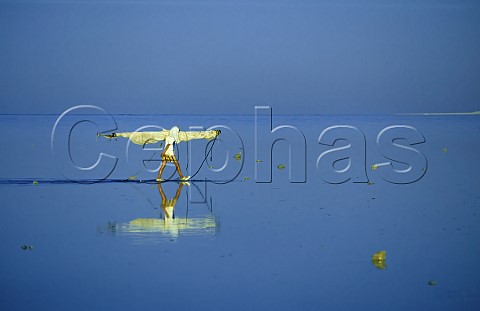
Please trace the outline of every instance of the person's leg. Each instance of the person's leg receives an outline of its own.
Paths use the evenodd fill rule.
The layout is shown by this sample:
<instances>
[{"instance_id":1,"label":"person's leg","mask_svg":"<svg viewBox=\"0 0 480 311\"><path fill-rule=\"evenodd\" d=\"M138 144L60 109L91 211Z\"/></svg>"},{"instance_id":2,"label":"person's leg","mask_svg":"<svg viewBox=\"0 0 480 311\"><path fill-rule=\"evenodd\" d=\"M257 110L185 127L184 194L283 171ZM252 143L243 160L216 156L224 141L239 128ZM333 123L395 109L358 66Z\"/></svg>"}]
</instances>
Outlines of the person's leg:
<instances>
[{"instance_id":1,"label":"person's leg","mask_svg":"<svg viewBox=\"0 0 480 311\"><path fill-rule=\"evenodd\" d=\"M179 165L177 161L173 162L175 163L179 176L181 181L186 181L190 179L190 176L184 176Z\"/></svg>"},{"instance_id":2,"label":"person's leg","mask_svg":"<svg viewBox=\"0 0 480 311\"><path fill-rule=\"evenodd\" d=\"M175 160L174 163L175 165L180 178L181 179L185 178L184 177L180 167L177 160Z\"/></svg>"},{"instance_id":3,"label":"person's leg","mask_svg":"<svg viewBox=\"0 0 480 311\"><path fill-rule=\"evenodd\" d=\"M162 181L161 176L166 165L166 160L162 160L162 164L159 170L158 174L157 181Z\"/></svg>"}]
</instances>

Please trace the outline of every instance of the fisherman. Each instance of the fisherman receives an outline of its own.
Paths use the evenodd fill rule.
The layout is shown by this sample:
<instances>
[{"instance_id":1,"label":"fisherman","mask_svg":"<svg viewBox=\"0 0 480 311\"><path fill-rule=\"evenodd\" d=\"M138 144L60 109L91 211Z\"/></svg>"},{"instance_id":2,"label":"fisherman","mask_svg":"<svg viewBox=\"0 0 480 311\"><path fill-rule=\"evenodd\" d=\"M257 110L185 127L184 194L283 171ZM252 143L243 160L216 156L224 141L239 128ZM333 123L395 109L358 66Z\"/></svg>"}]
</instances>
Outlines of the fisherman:
<instances>
[{"instance_id":1,"label":"fisherman","mask_svg":"<svg viewBox=\"0 0 480 311\"><path fill-rule=\"evenodd\" d=\"M187 181L191 176L184 176L179 165L178 161L175 156L174 151L174 144L178 144L180 142L179 135L179 129L176 125L169 131L169 135L165 139L165 146L164 150L161 155L162 163L158 173L157 181L165 181L161 177L167 163L167 162L174 163L175 166L181 181Z\"/></svg>"},{"instance_id":2,"label":"fisherman","mask_svg":"<svg viewBox=\"0 0 480 311\"><path fill-rule=\"evenodd\" d=\"M110 139L121 137L127 138L134 143L139 145L154 144L164 140L165 147L161 155L162 163L158 173L157 181L160 182L164 181L162 178L162 174L166 166L167 162L174 163L175 166L180 178L180 181L184 182L190 179L190 176L184 176L174 152L174 145L184 141L188 141L198 139L203 139L210 140L215 139L222 132L219 130L197 131L180 131L178 127L174 126L169 130L165 130L154 132L129 132L105 134L101 133L97 133L97 136L101 136Z\"/></svg>"}]
</instances>

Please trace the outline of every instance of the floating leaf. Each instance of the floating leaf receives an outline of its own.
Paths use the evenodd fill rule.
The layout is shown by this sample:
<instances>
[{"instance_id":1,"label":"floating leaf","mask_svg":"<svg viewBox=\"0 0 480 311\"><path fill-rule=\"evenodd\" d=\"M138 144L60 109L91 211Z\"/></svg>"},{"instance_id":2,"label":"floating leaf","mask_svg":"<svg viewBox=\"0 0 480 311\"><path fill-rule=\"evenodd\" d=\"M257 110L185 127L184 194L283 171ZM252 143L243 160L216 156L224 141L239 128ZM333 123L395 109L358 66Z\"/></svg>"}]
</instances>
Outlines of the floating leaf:
<instances>
[{"instance_id":1,"label":"floating leaf","mask_svg":"<svg viewBox=\"0 0 480 311\"><path fill-rule=\"evenodd\" d=\"M371 260L373 265L377 268L382 270L386 268L386 251L383 250L373 254Z\"/></svg>"},{"instance_id":2,"label":"floating leaf","mask_svg":"<svg viewBox=\"0 0 480 311\"><path fill-rule=\"evenodd\" d=\"M378 166L376 164L372 164L372 170L376 170Z\"/></svg>"},{"instance_id":3,"label":"floating leaf","mask_svg":"<svg viewBox=\"0 0 480 311\"><path fill-rule=\"evenodd\" d=\"M245 182L246 181L251 179L248 177L244 177Z\"/></svg>"},{"instance_id":4,"label":"floating leaf","mask_svg":"<svg viewBox=\"0 0 480 311\"><path fill-rule=\"evenodd\" d=\"M280 164L276 167L279 169L285 169L286 166L284 164Z\"/></svg>"},{"instance_id":5,"label":"floating leaf","mask_svg":"<svg viewBox=\"0 0 480 311\"><path fill-rule=\"evenodd\" d=\"M237 160L241 160L242 158L241 152L238 152L238 153L234 155L234 158Z\"/></svg>"},{"instance_id":6,"label":"floating leaf","mask_svg":"<svg viewBox=\"0 0 480 311\"><path fill-rule=\"evenodd\" d=\"M429 280L431 281L428 281L428 285L431 286L435 286L439 283L433 280Z\"/></svg>"},{"instance_id":7,"label":"floating leaf","mask_svg":"<svg viewBox=\"0 0 480 311\"><path fill-rule=\"evenodd\" d=\"M258 160L257 158L256 162L259 163L264 162L262 160Z\"/></svg>"},{"instance_id":8,"label":"floating leaf","mask_svg":"<svg viewBox=\"0 0 480 311\"><path fill-rule=\"evenodd\" d=\"M40 182L37 181L33 181L33 184L36 185Z\"/></svg>"},{"instance_id":9,"label":"floating leaf","mask_svg":"<svg viewBox=\"0 0 480 311\"><path fill-rule=\"evenodd\" d=\"M444 154L445 153L447 152L447 148L445 146L443 149Z\"/></svg>"},{"instance_id":10,"label":"floating leaf","mask_svg":"<svg viewBox=\"0 0 480 311\"><path fill-rule=\"evenodd\" d=\"M21 247L24 251L25 250L28 248L26 245L22 245Z\"/></svg>"},{"instance_id":11,"label":"floating leaf","mask_svg":"<svg viewBox=\"0 0 480 311\"><path fill-rule=\"evenodd\" d=\"M129 175L128 180L133 181L137 179L138 178L134 175L131 176L130 177Z\"/></svg>"}]
</instances>

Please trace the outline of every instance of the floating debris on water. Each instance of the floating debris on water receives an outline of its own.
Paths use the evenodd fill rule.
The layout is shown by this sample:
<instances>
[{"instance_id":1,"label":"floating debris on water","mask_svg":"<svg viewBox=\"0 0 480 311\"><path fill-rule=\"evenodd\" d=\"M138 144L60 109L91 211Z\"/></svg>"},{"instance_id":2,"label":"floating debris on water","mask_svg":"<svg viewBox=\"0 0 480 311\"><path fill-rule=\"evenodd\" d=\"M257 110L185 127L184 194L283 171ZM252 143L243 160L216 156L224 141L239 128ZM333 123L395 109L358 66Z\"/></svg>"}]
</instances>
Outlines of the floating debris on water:
<instances>
[{"instance_id":1,"label":"floating debris on water","mask_svg":"<svg viewBox=\"0 0 480 311\"><path fill-rule=\"evenodd\" d=\"M242 158L241 152L238 152L238 153L234 155L234 158L237 160L241 160Z\"/></svg>"},{"instance_id":2,"label":"floating debris on water","mask_svg":"<svg viewBox=\"0 0 480 311\"><path fill-rule=\"evenodd\" d=\"M279 169L285 169L286 166L284 164L280 164L276 167Z\"/></svg>"},{"instance_id":3,"label":"floating debris on water","mask_svg":"<svg viewBox=\"0 0 480 311\"><path fill-rule=\"evenodd\" d=\"M371 170L375 170L379 167L375 164L372 164L371 168L373 169Z\"/></svg>"},{"instance_id":4,"label":"floating debris on water","mask_svg":"<svg viewBox=\"0 0 480 311\"><path fill-rule=\"evenodd\" d=\"M428 281L428 285L431 286L435 286L439 283L433 280L429 280L431 281Z\"/></svg>"},{"instance_id":5,"label":"floating debris on water","mask_svg":"<svg viewBox=\"0 0 480 311\"><path fill-rule=\"evenodd\" d=\"M213 169L213 166L209 165L208 167L209 169Z\"/></svg>"},{"instance_id":6,"label":"floating debris on water","mask_svg":"<svg viewBox=\"0 0 480 311\"><path fill-rule=\"evenodd\" d=\"M256 163L260 163L264 161L260 160L258 160L257 158Z\"/></svg>"},{"instance_id":7,"label":"floating debris on water","mask_svg":"<svg viewBox=\"0 0 480 311\"><path fill-rule=\"evenodd\" d=\"M386 252L387 251L383 250L373 254L371 259L372 263L377 269L381 269L382 270L386 268Z\"/></svg>"},{"instance_id":8,"label":"floating debris on water","mask_svg":"<svg viewBox=\"0 0 480 311\"><path fill-rule=\"evenodd\" d=\"M40 182L36 181L31 182L35 185L36 185Z\"/></svg>"},{"instance_id":9,"label":"floating debris on water","mask_svg":"<svg viewBox=\"0 0 480 311\"><path fill-rule=\"evenodd\" d=\"M137 179L138 178L134 175L131 176L130 177L129 175L128 180L133 181Z\"/></svg>"},{"instance_id":10,"label":"floating debris on water","mask_svg":"<svg viewBox=\"0 0 480 311\"><path fill-rule=\"evenodd\" d=\"M245 182L246 181L251 179L248 177L244 177Z\"/></svg>"},{"instance_id":11,"label":"floating debris on water","mask_svg":"<svg viewBox=\"0 0 480 311\"><path fill-rule=\"evenodd\" d=\"M376 183L372 182L368 181L370 182L367 182L367 185L373 185Z\"/></svg>"}]
</instances>

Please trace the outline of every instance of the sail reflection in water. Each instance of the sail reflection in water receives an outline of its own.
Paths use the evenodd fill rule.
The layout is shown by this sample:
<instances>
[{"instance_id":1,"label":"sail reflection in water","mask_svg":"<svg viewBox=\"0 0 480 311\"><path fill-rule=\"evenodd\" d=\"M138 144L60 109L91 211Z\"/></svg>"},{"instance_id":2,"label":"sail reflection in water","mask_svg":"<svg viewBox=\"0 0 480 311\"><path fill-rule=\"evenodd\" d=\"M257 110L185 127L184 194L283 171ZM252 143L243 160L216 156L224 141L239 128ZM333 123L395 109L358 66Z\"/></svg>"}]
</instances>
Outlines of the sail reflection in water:
<instances>
[{"instance_id":1,"label":"sail reflection in water","mask_svg":"<svg viewBox=\"0 0 480 311\"><path fill-rule=\"evenodd\" d=\"M188 216L188 203L184 217L177 217L175 211L175 207L180 196L182 188L185 184L188 185L190 183L180 182L175 195L172 199L168 199L160 182L158 185L158 189L162 200L161 205L163 212L162 218L138 218L126 223L118 224L110 224L109 231L132 237L136 243L164 242L167 237L169 240L178 238L180 236L212 236L217 233L218 225L213 213L209 210L203 215Z\"/></svg>"}]
</instances>

